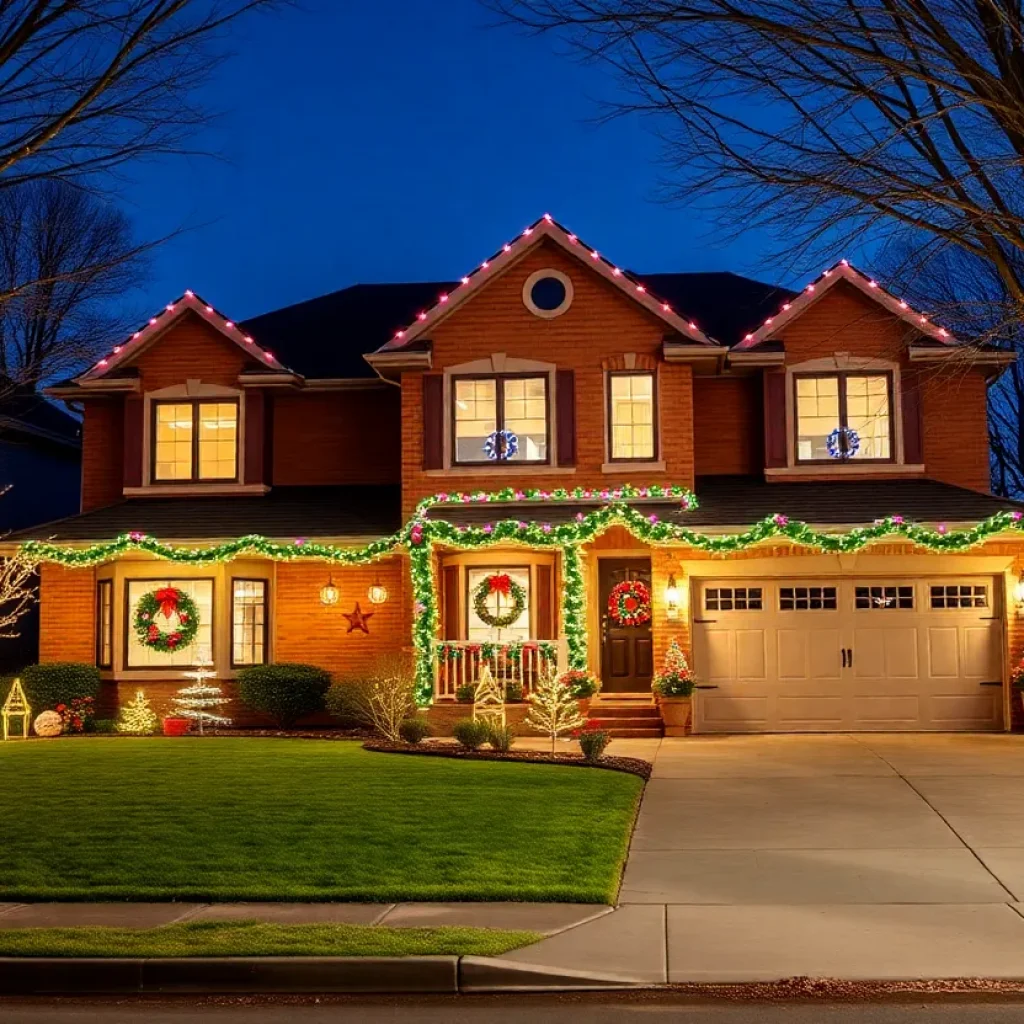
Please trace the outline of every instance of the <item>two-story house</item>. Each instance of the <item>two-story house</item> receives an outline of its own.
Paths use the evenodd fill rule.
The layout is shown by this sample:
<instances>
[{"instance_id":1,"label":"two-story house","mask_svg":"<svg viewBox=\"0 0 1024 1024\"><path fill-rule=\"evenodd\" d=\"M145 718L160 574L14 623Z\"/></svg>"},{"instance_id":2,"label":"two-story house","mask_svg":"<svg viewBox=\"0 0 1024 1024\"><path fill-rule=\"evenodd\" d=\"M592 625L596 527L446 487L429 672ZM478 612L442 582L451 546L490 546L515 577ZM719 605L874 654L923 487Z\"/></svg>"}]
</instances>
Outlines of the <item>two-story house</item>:
<instances>
[{"instance_id":1,"label":"two-story house","mask_svg":"<svg viewBox=\"0 0 1024 1024\"><path fill-rule=\"evenodd\" d=\"M631 274L545 216L459 281L436 284L358 286L237 324L188 292L80 376L51 390L84 410L82 513L19 536L42 561L41 659L95 661L118 701L142 684L160 703L203 649L228 684L241 666L270 661L313 661L342 676L361 674L383 651L413 649L423 698L440 706L487 661L529 686L545 660L593 670L608 694L650 695L651 675L673 636L687 649L700 679L696 731L967 730L1010 727L1009 671L1024 637L1018 627L1024 546L1015 506L988 494L986 388L1011 356L965 345L854 268L840 262L797 294L729 274ZM158 595L169 587L187 596L185 620Z\"/></svg>"}]
</instances>

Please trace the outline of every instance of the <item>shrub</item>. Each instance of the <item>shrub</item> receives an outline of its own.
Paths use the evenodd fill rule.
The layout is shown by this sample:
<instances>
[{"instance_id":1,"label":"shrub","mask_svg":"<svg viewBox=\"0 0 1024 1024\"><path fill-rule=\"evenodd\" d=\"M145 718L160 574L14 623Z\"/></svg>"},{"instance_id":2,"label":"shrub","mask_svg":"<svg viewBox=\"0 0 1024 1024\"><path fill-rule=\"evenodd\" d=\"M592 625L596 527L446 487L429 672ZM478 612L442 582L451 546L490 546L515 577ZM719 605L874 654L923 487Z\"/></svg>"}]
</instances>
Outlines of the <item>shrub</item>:
<instances>
[{"instance_id":1,"label":"shrub","mask_svg":"<svg viewBox=\"0 0 1024 1024\"><path fill-rule=\"evenodd\" d=\"M507 682L505 688L505 703L522 703L524 700L524 689L522 683L518 682Z\"/></svg>"},{"instance_id":2,"label":"shrub","mask_svg":"<svg viewBox=\"0 0 1024 1024\"><path fill-rule=\"evenodd\" d=\"M112 734L118 731L116 719L96 719L92 721L90 731L97 734Z\"/></svg>"},{"instance_id":3,"label":"shrub","mask_svg":"<svg viewBox=\"0 0 1024 1024\"><path fill-rule=\"evenodd\" d=\"M431 734L431 729L425 718L421 717L415 717L404 720L399 727L399 733L402 739L411 744L418 744Z\"/></svg>"},{"instance_id":4,"label":"shrub","mask_svg":"<svg viewBox=\"0 0 1024 1024\"><path fill-rule=\"evenodd\" d=\"M475 750L488 741L490 730L486 722L469 719L463 719L456 722L453 727L453 735L457 742L463 747L470 750Z\"/></svg>"},{"instance_id":5,"label":"shrub","mask_svg":"<svg viewBox=\"0 0 1024 1024\"><path fill-rule=\"evenodd\" d=\"M600 683L594 675L588 672L580 670L570 670L559 676L559 682L563 685L570 687L574 697L578 699L592 698L600 689Z\"/></svg>"},{"instance_id":6,"label":"shrub","mask_svg":"<svg viewBox=\"0 0 1024 1024\"><path fill-rule=\"evenodd\" d=\"M611 738L608 732L595 726L589 725L575 733L584 757L588 761L593 762L600 759Z\"/></svg>"},{"instance_id":7,"label":"shrub","mask_svg":"<svg viewBox=\"0 0 1024 1024\"><path fill-rule=\"evenodd\" d=\"M508 725L491 724L488 728L487 741L493 750L500 752L508 752L512 748L516 735L514 729Z\"/></svg>"},{"instance_id":8,"label":"shrub","mask_svg":"<svg viewBox=\"0 0 1024 1024\"><path fill-rule=\"evenodd\" d=\"M68 662L55 662L27 666L20 677L29 704L35 714L44 710L54 710L60 704L69 705L76 699L88 697L95 699L100 691L100 672L95 666L84 663Z\"/></svg>"},{"instance_id":9,"label":"shrub","mask_svg":"<svg viewBox=\"0 0 1024 1024\"><path fill-rule=\"evenodd\" d=\"M369 674L364 678L345 680L332 687L328 697L331 714L378 732L388 740L395 741L401 738L400 730L402 723L414 716L417 709L415 698L415 668L411 657L402 653L390 653L379 657L374 663Z\"/></svg>"},{"instance_id":10,"label":"shrub","mask_svg":"<svg viewBox=\"0 0 1024 1024\"><path fill-rule=\"evenodd\" d=\"M63 723L63 730L65 734L91 732L95 710L93 696L73 698L68 704L58 704L55 710L61 716Z\"/></svg>"},{"instance_id":11,"label":"shrub","mask_svg":"<svg viewBox=\"0 0 1024 1024\"><path fill-rule=\"evenodd\" d=\"M240 671L238 677L238 691L240 700L253 710L269 715L282 728L290 728L300 718L324 710L326 694L332 679L327 671L314 665L290 663L280 663L271 665L251 666Z\"/></svg>"},{"instance_id":12,"label":"shrub","mask_svg":"<svg viewBox=\"0 0 1024 1024\"><path fill-rule=\"evenodd\" d=\"M475 684L469 683L459 685L456 691L456 701L460 703L465 703L472 704L475 700L476 688Z\"/></svg>"}]
</instances>

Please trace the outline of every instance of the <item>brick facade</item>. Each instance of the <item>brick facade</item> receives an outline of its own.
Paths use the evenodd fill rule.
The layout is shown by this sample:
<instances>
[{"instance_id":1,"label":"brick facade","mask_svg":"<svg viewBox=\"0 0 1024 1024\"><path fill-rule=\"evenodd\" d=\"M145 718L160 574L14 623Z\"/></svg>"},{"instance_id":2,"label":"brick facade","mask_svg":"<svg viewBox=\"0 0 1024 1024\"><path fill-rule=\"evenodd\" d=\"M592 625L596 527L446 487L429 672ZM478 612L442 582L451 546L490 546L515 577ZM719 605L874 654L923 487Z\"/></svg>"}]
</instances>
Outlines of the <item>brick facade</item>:
<instances>
[{"instance_id":1,"label":"brick facade","mask_svg":"<svg viewBox=\"0 0 1024 1024\"><path fill-rule=\"evenodd\" d=\"M95 663L96 643L95 620L96 586L94 569L67 569L47 562L40 567L40 637L39 652L40 662L67 661Z\"/></svg>"}]
</instances>

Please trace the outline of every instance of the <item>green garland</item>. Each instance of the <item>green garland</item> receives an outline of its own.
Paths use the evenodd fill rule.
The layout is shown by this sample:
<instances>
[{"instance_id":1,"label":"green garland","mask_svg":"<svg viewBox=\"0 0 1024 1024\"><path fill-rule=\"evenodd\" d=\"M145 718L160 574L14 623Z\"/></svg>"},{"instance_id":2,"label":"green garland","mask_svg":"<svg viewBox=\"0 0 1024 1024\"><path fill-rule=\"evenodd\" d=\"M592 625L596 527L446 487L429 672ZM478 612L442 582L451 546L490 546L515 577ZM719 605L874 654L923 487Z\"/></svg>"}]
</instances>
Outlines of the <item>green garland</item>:
<instances>
[{"instance_id":1,"label":"green garland","mask_svg":"<svg viewBox=\"0 0 1024 1024\"><path fill-rule=\"evenodd\" d=\"M729 554L775 539L830 553L850 553L885 538L897 538L935 552L966 551L1003 532L1022 530L1020 511L1002 511L970 527L956 530L934 529L891 516L844 532L824 532L782 515L769 516L741 532L711 534L664 521L627 504L624 499L644 497L679 498L688 509L696 506L689 491L681 487L632 488L627 485L616 492L570 491L518 491L508 488L483 498L478 495L438 495L421 503L416 514L399 532L358 549L298 540L287 544L252 535L204 548L169 545L142 533L123 534L114 540L80 548L44 541L27 541L18 552L34 562L50 562L73 568L95 565L133 551L140 551L181 564L208 564L253 554L279 561L316 560L345 565L364 565L404 547L409 553L414 605L413 626L418 700L426 704L432 699L434 664L439 624L432 554L435 544L475 550L502 544L559 549L563 557L561 610L568 650L568 668L584 670L588 667L585 595L581 548L615 525L622 525L637 539L656 546L683 546L714 554ZM591 512L579 512L572 521L560 524L506 518L483 526L458 526L446 520L429 518L425 511L433 505L524 501L575 501L588 494L602 501Z\"/></svg>"}]
</instances>

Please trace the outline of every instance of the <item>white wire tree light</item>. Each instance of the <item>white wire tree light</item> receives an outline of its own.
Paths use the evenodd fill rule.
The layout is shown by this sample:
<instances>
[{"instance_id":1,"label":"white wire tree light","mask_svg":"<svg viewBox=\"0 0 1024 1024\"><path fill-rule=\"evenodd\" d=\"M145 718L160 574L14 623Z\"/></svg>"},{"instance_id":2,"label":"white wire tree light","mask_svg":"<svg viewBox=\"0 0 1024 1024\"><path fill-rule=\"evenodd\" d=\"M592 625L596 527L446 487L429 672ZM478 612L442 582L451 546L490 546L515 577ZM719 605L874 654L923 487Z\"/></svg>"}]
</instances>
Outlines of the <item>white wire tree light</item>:
<instances>
[{"instance_id":1,"label":"white wire tree light","mask_svg":"<svg viewBox=\"0 0 1024 1024\"><path fill-rule=\"evenodd\" d=\"M230 726L233 722L230 718L209 710L230 703L230 698L224 697L221 686L209 682L217 677L209 652L201 648L198 653L192 670L184 673L185 677L194 680L192 684L179 690L173 701L176 715L195 721L199 734L203 734L205 725L224 727Z\"/></svg>"}]
</instances>

